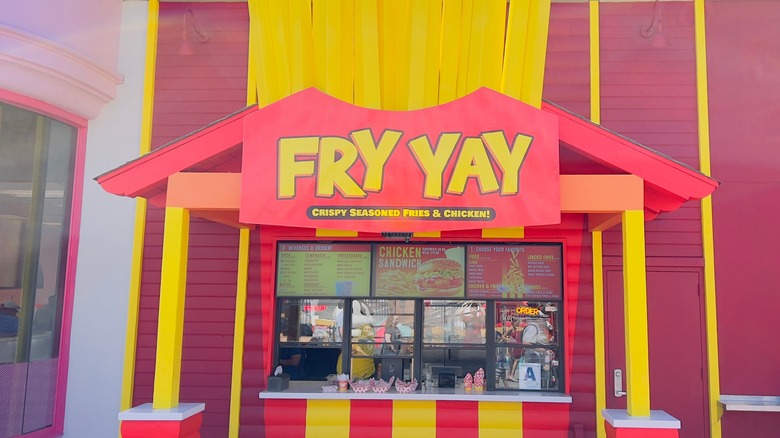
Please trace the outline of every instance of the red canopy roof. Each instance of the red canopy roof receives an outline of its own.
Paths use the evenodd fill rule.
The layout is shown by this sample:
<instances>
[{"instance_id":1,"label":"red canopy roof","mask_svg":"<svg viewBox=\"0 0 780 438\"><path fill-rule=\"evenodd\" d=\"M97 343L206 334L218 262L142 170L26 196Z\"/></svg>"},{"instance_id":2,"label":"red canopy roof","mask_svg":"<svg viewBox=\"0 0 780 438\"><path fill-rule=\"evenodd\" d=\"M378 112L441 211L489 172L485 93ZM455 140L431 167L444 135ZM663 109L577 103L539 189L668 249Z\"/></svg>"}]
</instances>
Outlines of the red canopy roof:
<instances>
[{"instance_id":1,"label":"red canopy roof","mask_svg":"<svg viewBox=\"0 0 780 438\"><path fill-rule=\"evenodd\" d=\"M694 169L591 122L549 102L545 102L540 110L557 116L559 126L559 138L562 173L581 174L633 174L643 179L646 217L650 219L662 212L675 210L687 201L700 199L712 193L719 183ZM169 176L179 172L241 172L245 117L258 111L273 111L275 103L263 108L249 106L97 177L97 182L108 192L122 196L146 198L155 205L164 206ZM303 99L322 98L323 93L311 87L287 98ZM498 93L485 87L473 93Z\"/></svg>"}]
</instances>

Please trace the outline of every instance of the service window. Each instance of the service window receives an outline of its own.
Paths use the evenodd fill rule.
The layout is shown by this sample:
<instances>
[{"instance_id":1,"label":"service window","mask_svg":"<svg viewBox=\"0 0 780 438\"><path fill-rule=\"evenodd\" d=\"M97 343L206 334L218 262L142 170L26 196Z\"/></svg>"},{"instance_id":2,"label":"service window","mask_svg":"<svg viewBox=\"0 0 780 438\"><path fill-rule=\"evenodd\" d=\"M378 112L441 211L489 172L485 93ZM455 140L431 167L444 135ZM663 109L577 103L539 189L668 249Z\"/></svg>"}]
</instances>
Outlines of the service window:
<instances>
[{"instance_id":1,"label":"service window","mask_svg":"<svg viewBox=\"0 0 780 438\"><path fill-rule=\"evenodd\" d=\"M496 389L549 390L559 390L561 370L559 355L560 350L559 339L559 304L554 302L512 301L497 301L495 319L497 321L495 335L495 381Z\"/></svg>"},{"instance_id":2,"label":"service window","mask_svg":"<svg viewBox=\"0 0 780 438\"><path fill-rule=\"evenodd\" d=\"M444 372L454 374L457 379L462 379L466 373L474 374L479 368L486 369L486 339L488 332L486 325L486 301L452 300L429 300L424 302L422 355L423 377L431 379L432 386L438 386L440 374Z\"/></svg>"},{"instance_id":3,"label":"service window","mask_svg":"<svg viewBox=\"0 0 780 438\"><path fill-rule=\"evenodd\" d=\"M562 391L563 313L562 243L487 244L315 243L285 243L278 244L276 294L277 298L277 339L276 358L293 380L324 380L335 374L346 373L355 379L383 378L430 380L435 387L442 373L455 377L455 386L462 385L463 376L483 368L488 390Z\"/></svg>"}]
</instances>

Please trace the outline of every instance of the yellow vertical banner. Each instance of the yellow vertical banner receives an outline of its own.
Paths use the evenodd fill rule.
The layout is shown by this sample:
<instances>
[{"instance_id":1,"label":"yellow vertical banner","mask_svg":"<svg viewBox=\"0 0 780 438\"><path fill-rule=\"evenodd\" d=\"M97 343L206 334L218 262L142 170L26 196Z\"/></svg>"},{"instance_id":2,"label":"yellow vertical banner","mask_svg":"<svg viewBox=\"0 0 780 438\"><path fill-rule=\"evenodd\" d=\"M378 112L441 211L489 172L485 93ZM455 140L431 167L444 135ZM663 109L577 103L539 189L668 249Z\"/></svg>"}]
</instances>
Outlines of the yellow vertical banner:
<instances>
[{"instance_id":1,"label":"yellow vertical banner","mask_svg":"<svg viewBox=\"0 0 780 438\"><path fill-rule=\"evenodd\" d=\"M340 77L341 83L340 85L341 95L337 97L350 103L354 103L354 81L355 59L354 55L355 35L355 0L341 0L342 4L342 27L340 49L342 53L341 60L343 64Z\"/></svg>"},{"instance_id":2,"label":"yellow vertical banner","mask_svg":"<svg viewBox=\"0 0 780 438\"><path fill-rule=\"evenodd\" d=\"M352 90L344 90L345 81L343 76L349 74L351 79L352 72L347 72L347 63L345 56L352 57L352 52L344 50L345 33L351 32L346 27L344 9L348 7L345 3L336 1L321 1L317 3L323 8L324 18L324 27L316 29L316 38L322 38L325 43L323 57L319 57L324 63L324 81L322 90L332 96L352 103Z\"/></svg>"},{"instance_id":3,"label":"yellow vertical banner","mask_svg":"<svg viewBox=\"0 0 780 438\"><path fill-rule=\"evenodd\" d=\"M461 23L460 54L458 60L457 87L456 98L460 98L469 92L468 88L468 84L470 65L470 50L473 31L473 23L472 23L475 4L475 0L463 0L461 11Z\"/></svg>"},{"instance_id":4,"label":"yellow vertical banner","mask_svg":"<svg viewBox=\"0 0 780 438\"><path fill-rule=\"evenodd\" d=\"M394 40L394 52L395 65L393 65L395 81L395 94L394 98L395 102L395 110L405 110L409 109L409 95L410 81L409 74L411 39L410 35L411 27L411 0L393 0L394 30L392 37Z\"/></svg>"},{"instance_id":5,"label":"yellow vertical banner","mask_svg":"<svg viewBox=\"0 0 780 438\"><path fill-rule=\"evenodd\" d=\"M434 105L436 102L426 102L426 94L429 83L429 72L438 72L438 57L431 58L429 47L438 46L440 38L439 26L432 27L433 23L440 22L440 12L433 7L437 2L430 0L417 0L411 3L410 16L410 39L414 43L410 45L408 69L409 85L406 109L412 110ZM437 92L438 87L434 86Z\"/></svg>"},{"instance_id":6,"label":"yellow vertical banner","mask_svg":"<svg viewBox=\"0 0 780 438\"><path fill-rule=\"evenodd\" d=\"M501 91L505 94L516 99L520 99L522 91L522 77L526 60L526 41L528 37L530 0L516 0L509 3L509 13L507 25L506 38L501 83Z\"/></svg>"},{"instance_id":7,"label":"yellow vertical banner","mask_svg":"<svg viewBox=\"0 0 780 438\"><path fill-rule=\"evenodd\" d=\"M466 87L463 94L467 94L477 89L481 84L481 75L482 69L480 64L483 62L483 51L487 28L486 15L487 1L479 0L473 2L470 18L471 31L468 48L468 66L465 77L466 81Z\"/></svg>"},{"instance_id":8,"label":"yellow vertical banner","mask_svg":"<svg viewBox=\"0 0 780 438\"><path fill-rule=\"evenodd\" d=\"M520 100L540 109L543 89L544 75L546 62L547 46L549 27L550 6L551 0L532 1L530 7L525 52L525 59L521 81L522 86Z\"/></svg>"},{"instance_id":9,"label":"yellow vertical banner","mask_svg":"<svg viewBox=\"0 0 780 438\"><path fill-rule=\"evenodd\" d=\"M313 44L313 59L314 85L321 91L326 92L326 67L328 62L327 57L327 49L328 44L327 35L328 30L327 13L327 0L312 0L312 22Z\"/></svg>"},{"instance_id":10,"label":"yellow vertical banner","mask_svg":"<svg viewBox=\"0 0 780 438\"><path fill-rule=\"evenodd\" d=\"M396 97L395 92L396 86L395 67L397 63L395 46L396 42L394 36L395 31L394 0L380 0L378 10L379 59L380 69L380 82L382 109L392 110L396 108Z\"/></svg>"},{"instance_id":11,"label":"yellow vertical banner","mask_svg":"<svg viewBox=\"0 0 780 438\"><path fill-rule=\"evenodd\" d=\"M438 103L441 104L455 100L457 96L457 87L459 59L461 55L461 42L464 36L461 28L462 8L462 0L445 0L443 6L441 24L441 48L439 72L439 96Z\"/></svg>"},{"instance_id":12,"label":"yellow vertical banner","mask_svg":"<svg viewBox=\"0 0 780 438\"><path fill-rule=\"evenodd\" d=\"M382 109L379 53L379 42L378 11L376 2L358 1L355 4L355 57L354 100L356 105L376 109Z\"/></svg>"},{"instance_id":13,"label":"yellow vertical banner","mask_svg":"<svg viewBox=\"0 0 780 438\"><path fill-rule=\"evenodd\" d=\"M312 19L311 5L309 0L290 0L287 5L287 18L289 63L291 92L293 93L314 86L313 46Z\"/></svg>"}]
</instances>

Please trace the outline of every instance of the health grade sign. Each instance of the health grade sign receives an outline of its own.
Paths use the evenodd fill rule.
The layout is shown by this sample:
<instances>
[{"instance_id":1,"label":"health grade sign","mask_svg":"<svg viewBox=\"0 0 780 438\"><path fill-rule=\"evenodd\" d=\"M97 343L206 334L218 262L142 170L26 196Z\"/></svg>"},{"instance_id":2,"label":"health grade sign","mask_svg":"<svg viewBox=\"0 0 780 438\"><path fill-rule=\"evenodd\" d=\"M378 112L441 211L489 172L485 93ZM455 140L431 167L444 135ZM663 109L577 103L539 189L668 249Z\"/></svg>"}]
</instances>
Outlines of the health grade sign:
<instances>
[{"instance_id":1,"label":"health grade sign","mask_svg":"<svg viewBox=\"0 0 780 438\"><path fill-rule=\"evenodd\" d=\"M384 111L361 108L330 97L315 89L307 89L259 110L245 118L240 222L247 223L372 232L421 232L555 224L560 222L559 167L557 121L555 117L497 92L483 88L458 100L435 107L412 111Z\"/></svg>"}]
</instances>

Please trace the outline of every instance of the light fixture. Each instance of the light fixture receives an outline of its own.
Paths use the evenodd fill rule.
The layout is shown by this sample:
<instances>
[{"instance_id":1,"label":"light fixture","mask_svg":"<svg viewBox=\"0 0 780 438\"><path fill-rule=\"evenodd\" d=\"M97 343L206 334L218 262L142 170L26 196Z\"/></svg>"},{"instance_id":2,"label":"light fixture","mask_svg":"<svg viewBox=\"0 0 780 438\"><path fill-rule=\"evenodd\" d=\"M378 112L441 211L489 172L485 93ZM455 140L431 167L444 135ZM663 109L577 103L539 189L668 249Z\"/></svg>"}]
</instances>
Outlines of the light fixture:
<instances>
[{"instance_id":1,"label":"light fixture","mask_svg":"<svg viewBox=\"0 0 780 438\"><path fill-rule=\"evenodd\" d=\"M663 26L661 16L661 9L660 0L655 0L652 20L649 26L640 30L640 34L645 38L651 38L650 46L656 48L665 48L671 46L663 31Z\"/></svg>"},{"instance_id":2,"label":"light fixture","mask_svg":"<svg viewBox=\"0 0 780 438\"><path fill-rule=\"evenodd\" d=\"M183 56L193 55L194 51L189 41L187 26L187 19L188 15L191 17L192 27L197 39L202 44L210 40L210 33L199 29L192 9L188 8L185 9L182 21L181 36L181 40L177 48L177 54Z\"/></svg>"}]
</instances>

